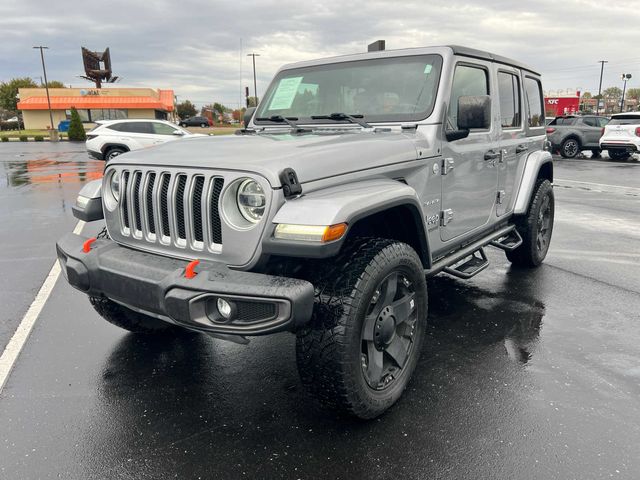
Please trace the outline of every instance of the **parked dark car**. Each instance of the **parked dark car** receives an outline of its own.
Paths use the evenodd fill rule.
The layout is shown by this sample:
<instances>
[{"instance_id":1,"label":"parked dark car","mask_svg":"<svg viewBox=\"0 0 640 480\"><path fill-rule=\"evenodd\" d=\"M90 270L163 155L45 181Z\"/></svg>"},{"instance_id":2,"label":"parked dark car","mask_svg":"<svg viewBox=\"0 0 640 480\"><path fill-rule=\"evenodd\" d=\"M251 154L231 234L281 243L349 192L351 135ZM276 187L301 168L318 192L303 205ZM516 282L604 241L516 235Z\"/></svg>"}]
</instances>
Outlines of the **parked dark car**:
<instances>
[{"instance_id":1,"label":"parked dark car","mask_svg":"<svg viewBox=\"0 0 640 480\"><path fill-rule=\"evenodd\" d=\"M179 125L182 127L195 126L199 126L203 128L208 127L213 125L213 121L208 118L203 116L194 116L179 121Z\"/></svg>"},{"instance_id":2,"label":"parked dark car","mask_svg":"<svg viewBox=\"0 0 640 480\"><path fill-rule=\"evenodd\" d=\"M565 158L573 158L579 153L584 150L591 150L594 156L598 156L601 152L599 141L605 126L609 121L608 117L591 115L579 116L569 116L559 116L549 123L546 129L547 137L551 143L553 151L558 151Z\"/></svg>"}]
</instances>

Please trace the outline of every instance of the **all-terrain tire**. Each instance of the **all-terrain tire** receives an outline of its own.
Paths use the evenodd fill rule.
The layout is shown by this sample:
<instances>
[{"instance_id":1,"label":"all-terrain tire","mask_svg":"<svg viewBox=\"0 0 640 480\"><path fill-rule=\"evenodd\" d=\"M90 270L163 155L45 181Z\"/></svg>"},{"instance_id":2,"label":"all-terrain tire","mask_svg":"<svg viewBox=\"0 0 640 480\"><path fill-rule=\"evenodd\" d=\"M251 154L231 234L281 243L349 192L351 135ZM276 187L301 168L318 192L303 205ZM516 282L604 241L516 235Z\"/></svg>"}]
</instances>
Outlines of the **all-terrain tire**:
<instances>
[{"instance_id":1,"label":"all-terrain tire","mask_svg":"<svg viewBox=\"0 0 640 480\"><path fill-rule=\"evenodd\" d=\"M312 319L308 326L297 333L296 356L299 375L304 386L324 406L337 412L364 419L376 418L397 401L406 387L419 359L426 327L427 307L427 287L422 264L416 252L408 244L386 239L370 238L356 240L344 248L339 256L319 265L310 276L316 292L316 302ZM392 343L399 339L405 345L410 336L405 358L395 377L386 374L374 389L367 379L367 355L362 349L372 345L363 338L370 322L367 318L376 318L378 304L387 300L387 287L381 288L382 283L395 276L399 279L396 296L391 296L392 301L407 292L412 292L410 331L397 329ZM394 363L388 353L381 353L382 358L390 364ZM398 305L402 300L404 296L389 305ZM397 326L405 323L393 318ZM393 314L400 318L399 308Z\"/></svg>"},{"instance_id":2,"label":"all-terrain tire","mask_svg":"<svg viewBox=\"0 0 640 480\"><path fill-rule=\"evenodd\" d=\"M555 200L552 185L548 179L538 179L535 186L527 214L520 216L515 220L516 228L523 240L522 244L514 250L506 253L507 259L517 266L524 267L537 267L542 263L548 251L553 229Z\"/></svg>"},{"instance_id":3,"label":"all-terrain tire","mask_svg":"<svg viewBox=\"0 0 640 480\"><path fill-rule=\"evenodd\" d=\"M164 334L168 333L183 334L189 331L152 317L136 312L117 303L105 297L93 297L89 297L90 302L96 311L106 320L114 325L134 333L147 334Z\"/></svg>"}]
</instances>

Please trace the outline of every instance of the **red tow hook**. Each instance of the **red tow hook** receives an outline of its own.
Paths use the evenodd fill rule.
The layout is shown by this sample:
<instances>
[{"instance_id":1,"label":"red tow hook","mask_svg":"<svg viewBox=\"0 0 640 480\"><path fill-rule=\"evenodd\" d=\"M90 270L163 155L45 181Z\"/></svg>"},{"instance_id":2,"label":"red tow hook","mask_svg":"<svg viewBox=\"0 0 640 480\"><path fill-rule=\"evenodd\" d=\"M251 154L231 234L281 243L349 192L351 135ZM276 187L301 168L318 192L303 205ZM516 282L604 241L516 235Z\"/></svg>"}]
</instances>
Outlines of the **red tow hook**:
<instances>
[{"instance_id":1,"label":"red tow hook","mask_svg":"<svg viewBox=\"0 0 640 480\"><path fill-rule=\"evenodd\" d=\"M97 240L95 237L94 237L87 239L83 244L83 245L82 249L84 253L89 253L91 249L91 245Z\"/></svg>"},{"instance_id":2,"label":"red tow hook","mask_svg":"<svg viewBox=\"0 0 640 480\"><path fill-rule=\"evenodd\" d=\"M187 264L185 268L185 278L190 279L194 278L197 274L194 270L195 270L195 267L201 262L198 260L194 260Z\"/></svg>"}]
</instances>

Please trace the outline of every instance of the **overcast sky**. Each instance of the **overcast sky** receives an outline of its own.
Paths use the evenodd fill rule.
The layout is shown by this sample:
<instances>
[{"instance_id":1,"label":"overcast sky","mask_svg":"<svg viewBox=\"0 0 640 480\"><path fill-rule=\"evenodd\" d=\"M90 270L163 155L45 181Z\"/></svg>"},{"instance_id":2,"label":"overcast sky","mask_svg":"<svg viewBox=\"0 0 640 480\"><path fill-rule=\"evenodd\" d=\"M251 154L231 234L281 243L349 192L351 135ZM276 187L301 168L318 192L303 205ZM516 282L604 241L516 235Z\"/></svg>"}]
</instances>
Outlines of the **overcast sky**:
<instances>
[{"instance_id":1,"label":"overcast sky","mask_svg":"<svg viewBox=\"0 0 640 480\"><path fill-rule=\"evenodd\" d=\"M31 76L39 80L42 71L38 51L30 48L35 45L49 46L46 56L48 77L78 87L91 85L77 76L83 73L80 46L99 51L110 46L114 74L122 77L121 86L142 86L173 89L180 100L189 99L198 105L218 101L232 107L239 105L243 85L252 86L251 59L245 56L252 51L261 54L256 60L259 97L278 67L287 62L365 51L367 43L384 38L388 49L445 44L460 44L511 57L533 66L543 72L544 90L579 89L597 94L601 60L607 60L602 88L621 85L620 73L630 73L634 76L627 87L640 87L640 0L524 0L368 1L330 0L308 2L300 0L255 1L171 0L83 2L60 0L1 0L0 5L0 81L19 76Z\"/></svg>"}]
</instances>

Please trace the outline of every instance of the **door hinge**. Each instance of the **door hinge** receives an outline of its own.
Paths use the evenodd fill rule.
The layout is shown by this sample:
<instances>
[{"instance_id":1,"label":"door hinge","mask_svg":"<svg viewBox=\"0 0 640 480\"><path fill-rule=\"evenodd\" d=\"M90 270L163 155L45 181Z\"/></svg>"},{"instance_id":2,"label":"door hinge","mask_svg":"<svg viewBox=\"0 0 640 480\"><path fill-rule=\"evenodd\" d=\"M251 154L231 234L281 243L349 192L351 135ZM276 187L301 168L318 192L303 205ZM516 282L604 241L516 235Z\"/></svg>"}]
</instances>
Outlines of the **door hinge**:
<instances>
[{"instance_id":1,"label":"door hinge","mask_svg":"<svg viewBox=\"0 0 640 480\"><path fill-rule=\"evenodd\" d=\"M506 192L503 190L501 190L497 192L497 204L502 204L504 199L506 195Z\"/></svg>"},{"instance_id":2,"label":"door hinge","mask_svg":"<svg viewBox=\"0 0 640 480\"><path fill-rule=\"evenodd\" d=\"M454 215L454 211L451 209L447 209L442 211L440 216L441 220L441 226L445 226L453 220Z\"/></svg>"},{"instance_id":3,"label":"door hinge","mask_svg":"<svg viewBox=\"0 0 640 480\"><path fill-rule=\"evenodd\" d=\"M451 158L446 158L443 160L442 167L442 175L447 175L450 171L454 169L455 163L453 159Z\"/></svg>"}]
</instances>

